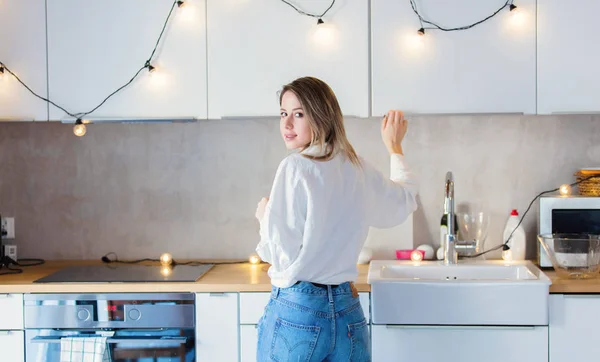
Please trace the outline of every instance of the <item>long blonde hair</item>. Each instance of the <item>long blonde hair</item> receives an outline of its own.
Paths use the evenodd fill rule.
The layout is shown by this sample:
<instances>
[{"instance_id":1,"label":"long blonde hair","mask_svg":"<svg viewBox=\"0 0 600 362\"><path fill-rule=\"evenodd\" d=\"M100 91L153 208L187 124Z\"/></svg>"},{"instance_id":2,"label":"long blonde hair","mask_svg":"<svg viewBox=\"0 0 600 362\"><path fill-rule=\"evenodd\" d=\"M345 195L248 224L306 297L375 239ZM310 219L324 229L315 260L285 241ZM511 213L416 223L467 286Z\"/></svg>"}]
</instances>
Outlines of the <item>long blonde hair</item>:
<instances>
[{"instance_id":1,"label":"long blonde hair","mask_svg":"<svg viewBox=\"0 0 600 362\"><path fill-rule=\"evenodd\" d=\"M324 161L332 159L339 151L355 165L360 165L360 161L354 149L347 138L343 121L343 115L337 99L332 89L323 81L314 77L303 77L295 80L290 83L285 85L280 92L279 96L280 106L284 94L289 91L293 92L299 100L308 118L313 134L311 143L305 146L303 150L311 146L320 146L322 150L327 144L327 148L322 156L317 156L305 155L307 158Z\"/></svg>"}]
</instances>

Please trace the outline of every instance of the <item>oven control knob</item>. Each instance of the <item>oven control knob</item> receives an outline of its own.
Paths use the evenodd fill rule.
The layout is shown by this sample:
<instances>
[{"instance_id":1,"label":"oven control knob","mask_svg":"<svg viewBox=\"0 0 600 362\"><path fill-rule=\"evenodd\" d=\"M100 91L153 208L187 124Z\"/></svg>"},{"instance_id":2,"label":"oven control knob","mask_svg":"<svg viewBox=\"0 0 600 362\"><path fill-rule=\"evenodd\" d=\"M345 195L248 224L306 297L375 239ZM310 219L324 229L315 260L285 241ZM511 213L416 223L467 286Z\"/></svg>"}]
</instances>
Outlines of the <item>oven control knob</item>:
<instances>
[{"instance_id":1,"label":"oven control knob","mask_svg":"<svg viewBox=\"0 0 600 362\"><path fill-rule=\"evenodd\" d=\"M78 320L83 321L84 321L88 320L90 316L90 312L86 309L79 309L77 313L77 316Z\"/></svg>"},{"instance_id":2,"label":"oven control knob","mask_svg":"<svg viewBox=\"0 0 600 362\"><path fill-rule=\"evenodd\" d=\"M128 316L130 320L139 320L141 316L141 312L137 309L132 309L128 312Z\"/></svg>"}]
</instances>

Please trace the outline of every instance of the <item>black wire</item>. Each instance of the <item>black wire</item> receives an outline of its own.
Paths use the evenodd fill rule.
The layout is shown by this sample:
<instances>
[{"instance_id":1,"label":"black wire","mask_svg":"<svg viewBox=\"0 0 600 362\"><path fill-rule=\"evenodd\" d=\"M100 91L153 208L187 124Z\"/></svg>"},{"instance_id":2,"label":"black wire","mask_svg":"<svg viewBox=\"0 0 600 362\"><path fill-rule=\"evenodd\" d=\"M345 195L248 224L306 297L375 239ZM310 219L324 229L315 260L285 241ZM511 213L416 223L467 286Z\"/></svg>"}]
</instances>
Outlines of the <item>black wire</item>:
<instances>
[{"instance_id":1,"label":"black wire","mask_svg":"<svg viewBox=\"0 0 600 362\"><path fill-rule=\"evenodd\" d=\"M36 97L51 104L56 107L68 114L69 116L73 117L77 117L76 115L71 113L64 108L58 105L49 99L39 95L36 93L28 86L14 73L3 63L0 62L0 63L9 74L10 74L21 84L31 93Z\"/></svg>"},{"instance_id":2,"label":"black wire","mask_svg":"<svg viewBox=\"0 0 600 362\"><path fill-rule=\"evenodd\" d=\"M23 270L18 268L11 268L9 264L8 266L6 266L7 271L0 272L0 276L5 275L10 275L19 274L23 273Z\"/></svg>"},{"instance_id":3,"label":"black wire","mask_svg":"<svg viewBox=\"0 0 600 362\"><path fill-rule=\"evenodd\" d=\"M119 260L117 254L113 252L109 252L100 259L106 263L112 263L135 264L149 261L152 262L159 262L161 259L152 259L148 258L133 260ZM172 262L172 266L181 265L196 266L213 264L211 265L224 264L241 264L248 263L248 261L236 261L214 262L190 261L182 262L178 262L174 260ZM109 258L109 255L114 255L114 259Z\"/></svg>"},{"instance_id":4,"label":"black wire","mask_svg":"<svg viewBox=\"0 0 600 362\"><path fill-rule=\"evenodd\" d=\"M37 266L45 264L45 260L43 259L29 258L25 259L20 259L13 264L23 267Z\"/></svg>"},{"instance_id":5,"label":"black wire","mask_svg":"<svg viewBox=\"0 0 600 362\"><path fill-rule=\"evenodd\" d=\"M486 21L490 19L496 15L505 8L511 6L514 0L508 0L498 9L492 14L481 20L471 24L463 26L452 28L446 28L439 25L429 20L426 20L419 12L416 5L415 0L409 0L412 8L415 13L418 17L421 24L421 28L428 29L437 29L443 31L454 31L465 30L469 29ZM424 28L423 23L431 25L431 27Z\"/></svg>"},{"instance_id":6,"label":"black wire","mask_svg":"<svg viewBox=\"0 0 600 362\"><path fill-rule=\"evenodd\" d=\"M303 15L316 18L321 18L326 15L328 11L332 8L335 3L336 0L332 0L332 1L328 8L321 14L319 14L321 15L308 13L300 9L289 2L285 0L280 0L284 3L288 5L294 9L294 10Z\"/></svg>"},{"instance_id":7,"label":"black wire","mask_svg":"<svg viewBox=\"0 0 600 362\"><path fill-rule=\"evenodd\" d=\"M560 187L545 191L540 193L531 201L526 210L521 217L518 224L513 230L505 242L493 248L476 254L460 256L466 258L474 258L496 250L501 248L504 250L509 250L508 244L512 237L515 232L522 223L529 210L530 210L535 201L545 194L552 193L560 190ZM581 183L590 179L596 178L600 178L600 175L592 175L570 184L569 186L575 186Z\"/></svg>"},{"instance_id":8,"label":"black wire","mask_svg":"<svg viewBox=\"0 0 600 362\"><path fill-rule=\"evenodd\" d=\"M133 264L150 261L151 262L157 262L161 260L157 259L147 258L135 260L119 260L117 254L113 252L109 252L101 258L102 261L106 263L118 263L129 264ZM114 255L114 259L110 259L108 255Z\"/></svg>"},{"instance_id":9,"label":"black wire","mask_svg":"<svg viewBox=\"0 0 600 362\"><path fill-rule=\"evenodd\" d=\"M109 95L98 105L91 110L86 112L72 113L49 99L39 95L36 93L8 68L4 63L0 62L0 65L14 77L16 78L18 82L26 88L31 94L40 99L51 104L64 112L68 115L75 118L82 118L92 113L107 102L110 98L128 86L137 78L141 71L149 67L162 38L165 30L171 17L173 11L178 2L179 1L175 0L172 5L158 38L149 58L145 62L143 67L141 67L129 81L114 91Z\"/></svg>"},{"instance_id":10,"label":"black wire","mask_svg":"<svg viewBox=\"0 0 600 362\"><path fill-rule=\"evenodd\" d=\"M19 274L23 273L22 267L38 266L43 264L46 262L42 259L20 259L18 262L7 256L3 256L0 260L0 269L6 269L7 271L0 272L0 276L5 275ZM12 268L11 265L16 265L22 268Z\"/></svg>"}]
</instances>

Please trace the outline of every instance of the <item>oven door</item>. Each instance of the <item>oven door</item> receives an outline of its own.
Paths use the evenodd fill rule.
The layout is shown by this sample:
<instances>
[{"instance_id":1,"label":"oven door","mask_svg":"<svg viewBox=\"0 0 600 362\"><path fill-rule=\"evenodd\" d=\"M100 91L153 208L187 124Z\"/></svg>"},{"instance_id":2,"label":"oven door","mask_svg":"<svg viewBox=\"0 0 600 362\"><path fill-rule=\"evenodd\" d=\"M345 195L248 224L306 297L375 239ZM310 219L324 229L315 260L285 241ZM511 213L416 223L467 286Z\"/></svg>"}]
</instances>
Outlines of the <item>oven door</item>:
<instances>
[{"instance_id":1,"label":"oven door","mask_svg":"<svg viewBox=\"0 0 600 362\"><path fill-rule=\"evenodd\" d=\"M194 329L133 330L63 330L41 329L30 329L25 332L26 344L26 362L60 362L61 348L61 339L69 337L107 337L107 345L112 362L144 362L148 361L165 362L174 362L195 361L195 350Z\"/></svg>"}]
</instances>

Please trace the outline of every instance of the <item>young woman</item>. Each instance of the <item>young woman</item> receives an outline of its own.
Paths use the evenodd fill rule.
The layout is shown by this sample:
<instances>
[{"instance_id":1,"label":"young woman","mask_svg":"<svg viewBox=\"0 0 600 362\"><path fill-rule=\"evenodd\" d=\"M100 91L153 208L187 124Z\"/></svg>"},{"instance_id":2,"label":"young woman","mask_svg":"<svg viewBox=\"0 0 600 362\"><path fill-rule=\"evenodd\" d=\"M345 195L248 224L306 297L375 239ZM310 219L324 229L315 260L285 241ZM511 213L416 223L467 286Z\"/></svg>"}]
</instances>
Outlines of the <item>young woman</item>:
<instances>
[{"instance_id":1,"label":"young woman","mask_svg":"<svg viewBox=\"0 0 600 362\"><path fill-rule=\"evenodd\" d=\"M346 137L341 110L333 91L327 84L317 78L303 77L285 85L280 93L281 118L280 131L287 148L298 151L285 158L278 167L269 198L263 198L258 204L256 216L260 223L261 240L256 249L261 259L271 265L268 272L272 283L271 298L258 325L257 361L371 361L369 329L353 282L358 276L357 261L370 227L385 228L401 224L416 208L417 185L405 163L401 144L407 129L407 123L401 111L390 111L383 119L381 129L383 141L390 154L391 166L391 177L387 178L358 156Z\"/></svg>"}]
</instances>

